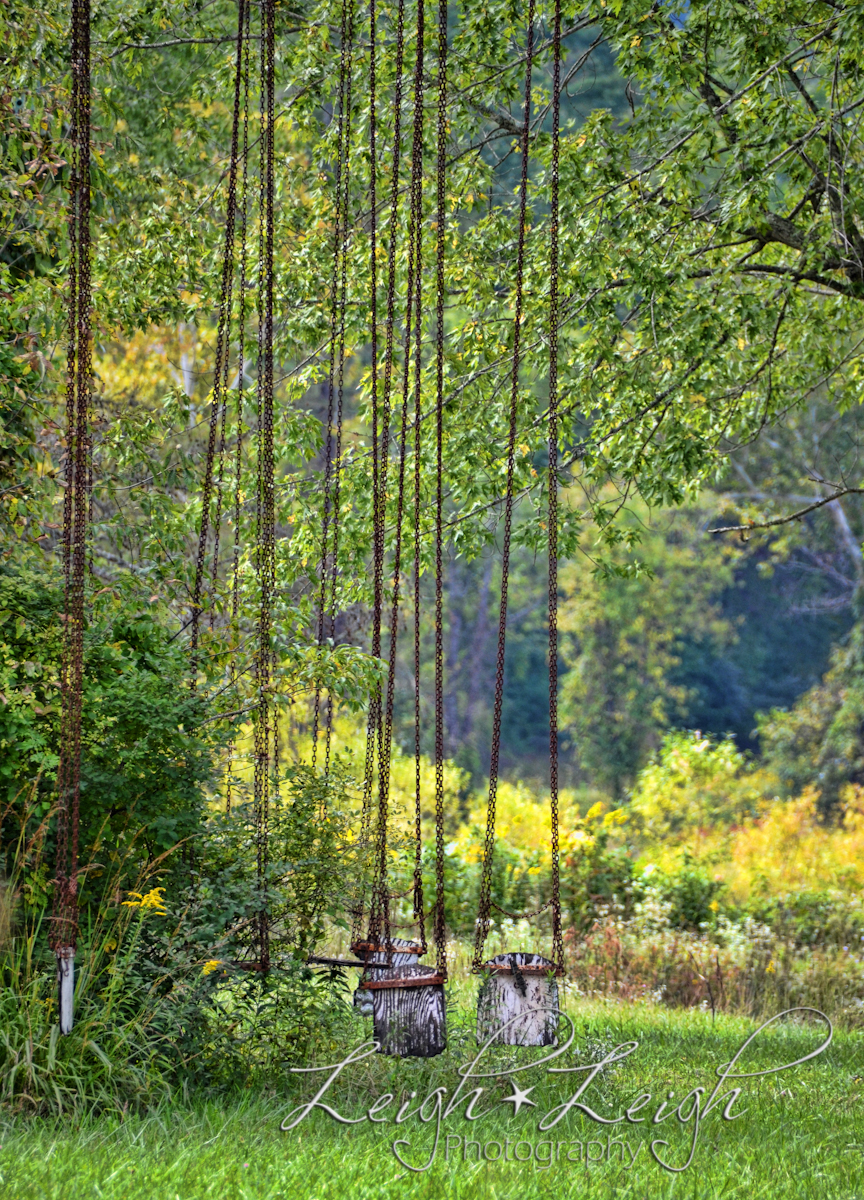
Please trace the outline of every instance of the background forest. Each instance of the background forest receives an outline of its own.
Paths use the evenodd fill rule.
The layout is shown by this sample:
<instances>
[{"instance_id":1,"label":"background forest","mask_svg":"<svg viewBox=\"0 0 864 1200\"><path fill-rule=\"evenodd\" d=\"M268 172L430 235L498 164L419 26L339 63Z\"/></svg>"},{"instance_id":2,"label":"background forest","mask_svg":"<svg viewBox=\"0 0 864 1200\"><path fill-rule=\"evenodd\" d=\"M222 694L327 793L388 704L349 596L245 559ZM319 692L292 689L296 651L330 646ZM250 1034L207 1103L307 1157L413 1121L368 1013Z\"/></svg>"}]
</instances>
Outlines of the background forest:
<instances>
[{"instance_id":1,"label":"background forest","mask_svg":"<svg viewBox=\"0 0 864 1200\"><path fill-rule=\"evenodd\" d=\"M251 839L256 567L258 169L257 6L251 7L251 87L241 197L244 272L229 314L234 332L214 485L200 645L193 669L188 650L203 479L212 415L237 11L221 0L94 6L92 521L87 574L80 893L84 963L75 1036L57 1040L48 928L56 830L63 583L68 24L66 6L6 0L0 53L0 1076L3 1101L58 1112L81 1103L146 1104L170 1089L213 1086L325 1051L345 1033L345 976L305 965L311 951L346 950L364 769L366 702L384 667L372 654L371 326L383 345L389 284L395 315L393 423L387 452L395 473L397 425L407 405L408 147L413 132L423 152L418 429L405 461L422 501L404 522L419 550L420 588L406 587L396 629L392 876L396 893L411 885L415 687L419 692L426 894L432 895L437 13L416 34L417 5L376 7L379 54L374 156L370 145L369 10L322 1L277 3L276 584L272 649L277 733L269 868L276 973L260 982L241 968L254 950L254 845ZM864 1023L864 482L861 481L862 381L859 306L864 298L862 12L849 3L565 3L561 105L559 704L567 966L575 987L588 993L755 1014L798 1000ZM480 882L500 591L526 8L509 0L448 11L444 331L444 728L447 916L455 978L464 968ZM547 522L551 10L537 8L495 896L496 904L520 912L543 903L549 891ZM336 179L346 190L341 452L327 451ZM316 639L325 481L339 479L338 571L331 638ZM355 20L347 172L336 118L346 12ZM336 713L329 771L312 755L312 698L319 691ZM531 924L500 917L493 936L548 946L547 914ZM396 489L387 492L386 561L396 542ZM398 77L393 52L400 11L407 41ZM420 680L409 630L421 608Z\"/></svg>"}]
</instances>

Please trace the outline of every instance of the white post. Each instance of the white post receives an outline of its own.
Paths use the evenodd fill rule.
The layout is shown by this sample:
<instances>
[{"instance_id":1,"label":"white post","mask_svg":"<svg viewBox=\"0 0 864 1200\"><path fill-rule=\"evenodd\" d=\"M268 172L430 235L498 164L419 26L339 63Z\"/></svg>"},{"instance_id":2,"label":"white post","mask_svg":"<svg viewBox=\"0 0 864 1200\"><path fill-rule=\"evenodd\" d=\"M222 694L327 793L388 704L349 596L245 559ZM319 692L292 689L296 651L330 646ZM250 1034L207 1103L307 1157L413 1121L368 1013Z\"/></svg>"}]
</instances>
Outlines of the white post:
<instances>
[{"instance_id":1,"label":"white post","mask_svg":"<svg viewBox=\"0 0 864 1200\"><path fill-rule=\"evenodd\" d=\"M74 961L75 951L74 947L67 946L59 948L56 955L57 959L57 975L59 995L59 1013L60 1033L66 1035L72 1031L74 1021L73 1014L74 979Z\"/></svg>"}]
</instances>

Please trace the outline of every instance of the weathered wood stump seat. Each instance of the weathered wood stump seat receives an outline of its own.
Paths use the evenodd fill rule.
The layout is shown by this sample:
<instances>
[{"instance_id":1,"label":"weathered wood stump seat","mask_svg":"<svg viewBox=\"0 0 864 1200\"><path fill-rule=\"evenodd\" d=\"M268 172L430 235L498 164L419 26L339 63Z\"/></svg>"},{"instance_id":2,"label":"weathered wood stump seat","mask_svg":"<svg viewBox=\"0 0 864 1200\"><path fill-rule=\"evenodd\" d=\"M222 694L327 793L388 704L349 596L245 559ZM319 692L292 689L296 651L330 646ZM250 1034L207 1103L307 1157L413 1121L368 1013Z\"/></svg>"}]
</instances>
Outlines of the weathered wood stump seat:
<instances>
[{"instance_id":1,"label":"weathered wood stump seat","mask_svg":"<svg viewBox=\"0 0 864 1200\"><path fill-rule=\"evenodd\" d=\"M379 1043L379 1053L402 1057L433 1057L446 1049L446 1017L443 977L429 967L417 964L398 966L384 972L366 985L372 999L374 1031L373 1036Z\"/></svg>"},{"instance_id":2,"label":"weathered wood stump seat","mask_svg":"<svg viewBox=\"0 0 864 1200\"><path fill-rule=\"evenodd\" d=\"M369 963L366 974L369 979L377 979L391 969L387 963L387 947L380 945L373 947L367 942L357 942L352 947L352 952L360 959ZM400 938L392 938L392 968L410 965L417 965L422 948L420 944ZM363 1016L373 1016L373 1003L372 994L366 987L364 983L355 990L353 1001L354 1005Z\"/></svg>"},{"instance_id":3,"label":"weathered wood stump seat","mask_svg":"<svg viewBox=\"0 0 864 1200\"><path fill-rule=\"evenodd\" d=\"M549 973L555 971L555 964L541 955L514 952L496 956L483 965L491 973L481 987L478 1000L477 1042L483 1046L497 1030L503 1030L492 1043L527 1046L545 1046L554 1044L558 1026L557 1010L559 1001L557 981Z\"/></svg>"}]
</instances>

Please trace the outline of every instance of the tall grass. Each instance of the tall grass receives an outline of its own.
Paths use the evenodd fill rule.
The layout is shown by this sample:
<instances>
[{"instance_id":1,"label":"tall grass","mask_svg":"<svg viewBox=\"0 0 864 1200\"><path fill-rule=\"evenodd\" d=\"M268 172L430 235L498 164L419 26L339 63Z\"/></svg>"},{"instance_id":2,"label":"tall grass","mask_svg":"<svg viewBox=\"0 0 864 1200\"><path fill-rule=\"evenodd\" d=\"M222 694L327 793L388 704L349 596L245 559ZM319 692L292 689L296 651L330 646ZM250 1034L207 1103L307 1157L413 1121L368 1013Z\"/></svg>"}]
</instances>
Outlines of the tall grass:
<instances>
[{"instance_id":1,"label":"tall grass","mask_svg":"<svg viewBox=\"0 0 864 1200\"><path fill-rule=\"evenodd\" d=\"M86 920L76 953L75 1026L71 1034L60 1036L57 1014L56 968L49 950L44 907L27 903L27 881L22 867L26 864L31 875L37 872L51 813L33 826L25 809L9 876L0 882L0 1102L15 1109L57 1114L118 1106L127 1108L151 1103L166 1094L165 1069L171 1061L150 1029L157 1009L148 996L134 993L128 982L144 917L120 906L109 916Z\"/></svg>"}]
</instances>

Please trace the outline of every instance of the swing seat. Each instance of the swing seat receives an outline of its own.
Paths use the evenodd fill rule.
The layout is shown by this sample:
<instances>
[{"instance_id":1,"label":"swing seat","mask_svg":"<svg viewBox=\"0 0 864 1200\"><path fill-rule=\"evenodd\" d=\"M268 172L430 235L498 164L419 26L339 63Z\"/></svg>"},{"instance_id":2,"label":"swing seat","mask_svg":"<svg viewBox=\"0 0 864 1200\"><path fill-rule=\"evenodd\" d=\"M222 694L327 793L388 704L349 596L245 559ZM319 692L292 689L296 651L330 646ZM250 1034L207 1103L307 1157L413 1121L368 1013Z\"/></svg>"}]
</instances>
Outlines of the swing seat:
<instances>
[{"instance_id":1,"label":"swing seat","mask_svg":"<svg viewBox=\"0 0 864 1200\"><path fill-rule=\"evenodd\" d=\"M379 1042L379 1053L392 1056L429 1058L441 1053L446 1047L446 1016L443 977L427 966L410 964L386 969L378 978L368 981L366 987L371 997L375 1040Z\"/></svg>"},{"instance_id":2,"label":"swing seat","mask_svg":"<svg viewBox=\"0 0 864 1200\"><path fill-rule=\"evenodd\" d=\"M502 1030L494 1039L493 1044L528 1046L546 1046L554 1044L558 1026L558 984L550 972L556 972L555 963L540 955L515 952L496 956L483 965L489 974L480 988L477 1015L477 1043L483 1046L497 1030Z\"/></svg>"},{"instance_id":3,"label":"swing seat","mask_svg":"<svg viewBox=\"0 0 864 1200\"><path fill-rule=\"evenodd\" d=\"M389 967L387 961L388 956L387 945L374 945L368 942L356 942L351 946L352 953L369 964L366 972L369 979L374 980L380 978L394 967L411 966L417 965L423 947L418 943L399 938L393 938L391 942L392 950L392 963ZM363 1016L373 1016L373 996L364 983L360 984L354 992L353 1004Z\"/></svg>"}]
</instances>

